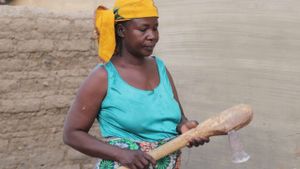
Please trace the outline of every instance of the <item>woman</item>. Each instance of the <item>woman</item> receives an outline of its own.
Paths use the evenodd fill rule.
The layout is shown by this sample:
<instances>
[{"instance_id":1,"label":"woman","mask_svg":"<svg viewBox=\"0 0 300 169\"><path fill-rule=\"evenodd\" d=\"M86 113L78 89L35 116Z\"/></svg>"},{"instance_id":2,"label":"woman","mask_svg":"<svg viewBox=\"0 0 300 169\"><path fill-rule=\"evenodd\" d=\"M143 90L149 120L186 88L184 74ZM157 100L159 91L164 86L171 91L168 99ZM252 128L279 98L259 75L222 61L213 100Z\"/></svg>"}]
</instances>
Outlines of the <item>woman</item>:
<instances>
[{"instance_id":1,"label":"woman","mask_svg":"<svg viewBox=\"0 0 300 169\"><path fill-rule=\"evenodd\" d=\"M171 75L162 62L158 57L150 56L155 46L159 39L158 26L158 16L157 9L151 0L117 0L114 7L114 12L101 6L97 9L95 21L96 29L99 34L99 57L106 63L98 66L93 70L81 86L67 116L64 128L64 142L79 151L88 155L102 159L97 166L104 169L117 168L121 165L133 169L156 168L179 168L179 152L174 153L156 162L154 159L145 152L157 147L167 141L188 130L197 126L197 121L190 121L184 116ZM96 118L99 122L103 140L98 140L88 134L88 131ZM189 142L188 147L197 146L201 145L209 141L208 138L197 138Z\"/></svg>"}]
</instances>

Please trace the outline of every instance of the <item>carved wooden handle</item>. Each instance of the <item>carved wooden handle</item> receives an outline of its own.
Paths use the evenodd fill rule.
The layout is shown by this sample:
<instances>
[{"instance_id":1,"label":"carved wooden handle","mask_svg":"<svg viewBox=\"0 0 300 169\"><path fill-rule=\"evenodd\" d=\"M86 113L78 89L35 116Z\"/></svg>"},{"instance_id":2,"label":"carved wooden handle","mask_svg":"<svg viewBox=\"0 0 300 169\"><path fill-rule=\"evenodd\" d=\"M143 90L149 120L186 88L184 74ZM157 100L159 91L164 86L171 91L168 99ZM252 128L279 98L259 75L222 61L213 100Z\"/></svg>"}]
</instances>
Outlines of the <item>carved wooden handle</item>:
<instances>
[{"instance_id":1,"label":"carved wooden handle","mask_svg":"<svg viewBox=\"0 0 300 169\"><path fill-rule=\"evenodd\" d=\"M172 140L153 150L147 153L150 155L156 160L158 160L169 154L170 154L186 146L189 140L196 137L208 137L227 134L230 130L238 130L243 127L250 123L253 117L253 112L250 106L243 104L238 105L228 109L213 117L208 119L200 124L195 128L188 131ZM117 169L129 169L123 166Z\"/></svg>"}]
</instances>

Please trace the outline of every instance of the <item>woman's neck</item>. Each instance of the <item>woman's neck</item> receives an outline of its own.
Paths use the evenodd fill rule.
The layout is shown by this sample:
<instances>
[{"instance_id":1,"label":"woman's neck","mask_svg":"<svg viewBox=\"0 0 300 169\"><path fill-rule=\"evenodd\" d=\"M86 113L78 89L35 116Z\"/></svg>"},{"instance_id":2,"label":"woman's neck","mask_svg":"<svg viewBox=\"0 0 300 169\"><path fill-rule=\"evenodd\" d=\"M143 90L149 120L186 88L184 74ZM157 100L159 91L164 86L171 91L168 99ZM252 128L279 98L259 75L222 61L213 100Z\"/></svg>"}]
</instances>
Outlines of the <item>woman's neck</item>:
<instances>
[{"instance_id":1,"label":"woman's neck","mask_svg":"<svg viewBox=\"0 0 300 169\"><path fill-rule=\"evenodd\" d=\"M140 56L135 56L129 53L130 52L123 51L119 54L115 55L112 59L112 61L123 64L135 66L141 66L145 64L146 64L146 57Z\"/></svg>"}]
</instances>

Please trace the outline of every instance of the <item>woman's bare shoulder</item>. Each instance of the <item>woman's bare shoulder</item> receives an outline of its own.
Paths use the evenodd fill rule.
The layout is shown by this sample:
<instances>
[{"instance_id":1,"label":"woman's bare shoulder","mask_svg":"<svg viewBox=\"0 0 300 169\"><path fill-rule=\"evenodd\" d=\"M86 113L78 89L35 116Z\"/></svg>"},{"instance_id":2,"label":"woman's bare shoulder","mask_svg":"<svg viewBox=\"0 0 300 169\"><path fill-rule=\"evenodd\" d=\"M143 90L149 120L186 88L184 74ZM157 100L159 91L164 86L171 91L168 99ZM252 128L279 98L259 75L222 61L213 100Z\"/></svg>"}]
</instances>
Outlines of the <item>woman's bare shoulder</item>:
<instances>
[{"instance_id":1,"label":"woman's bare shoulder","mask_svg":"<svg viewBox=\"0 0 300 169\"><path fill-rule=\"evenodd\" d=\"M95 80L97 80L101 82L106 81L107 81L107 78L108 74L106 70L104 65L97 65L91 72L89 76L90 77Z\"/></svg>"},{"instance_id":2,"label":"woman's bare shoulder","mask_svg":"<svg viewBox=\"0 0 300 169\"><path fill-rule=\"evenodd\" d=\"M90 72L90 73L86 79L84 81L80 88L82 89L79 89L92 95L104 96L106 93L108 84L108 74L104 66L98 65Z\"/></svg>"}]
</instances>

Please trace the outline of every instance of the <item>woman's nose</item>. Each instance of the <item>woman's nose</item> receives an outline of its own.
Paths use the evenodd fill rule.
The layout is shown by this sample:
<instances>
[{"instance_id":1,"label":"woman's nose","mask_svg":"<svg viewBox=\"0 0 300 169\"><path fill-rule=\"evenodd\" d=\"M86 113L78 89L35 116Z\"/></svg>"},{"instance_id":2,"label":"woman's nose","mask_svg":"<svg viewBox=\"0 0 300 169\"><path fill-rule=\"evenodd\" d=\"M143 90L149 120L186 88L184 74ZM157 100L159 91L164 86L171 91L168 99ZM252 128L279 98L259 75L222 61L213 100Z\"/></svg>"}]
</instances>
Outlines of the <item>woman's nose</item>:
<instances>
[{"instance_id":1,"label":"woman's nose","mask_svg":"<svg viewBox=\"0 0 300 169\"><path fill-rule=\"evenodd\" d=\"M149 31L147 38L149 40L154 40L158 39L158 32L153 30Z\"/></svg>"}]
</instances>

